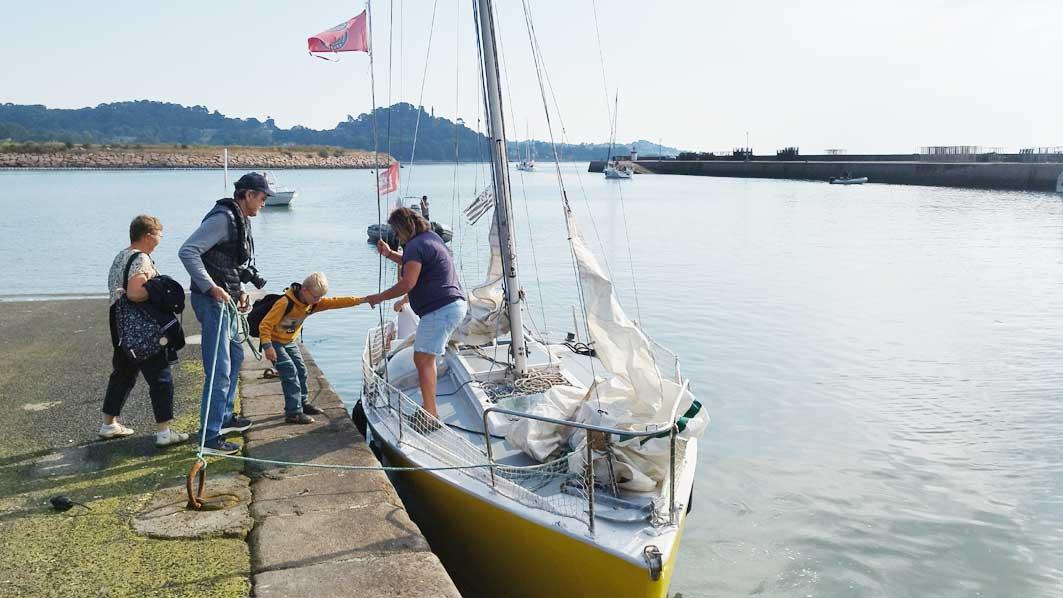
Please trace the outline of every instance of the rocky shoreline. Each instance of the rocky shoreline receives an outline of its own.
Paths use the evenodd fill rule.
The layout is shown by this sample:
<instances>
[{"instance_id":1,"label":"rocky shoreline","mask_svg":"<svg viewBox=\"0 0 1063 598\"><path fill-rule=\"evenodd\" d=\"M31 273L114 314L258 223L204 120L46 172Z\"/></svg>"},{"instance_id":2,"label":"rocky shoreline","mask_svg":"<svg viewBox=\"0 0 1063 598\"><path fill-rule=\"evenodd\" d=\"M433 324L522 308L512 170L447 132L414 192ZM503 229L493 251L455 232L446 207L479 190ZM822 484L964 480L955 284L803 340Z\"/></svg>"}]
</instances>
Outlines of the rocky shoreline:
<instances>
[{"instance_id":1,"label":"rocky shoreline","mask_svg":"<svg viewBox=\"0 0 1063 598\"><path fill-rule=\"evenodd\" d=\"M224 163L221 150L208 152L201 149L89 149L75 149L62 151L34 153L22 152L0 152L0 168L67 169L221 169ZM375 160L373 151L303 148L283 149L235 148L229 150L228 161L229 167L235 169L366 169L384 167L391 162L391 157L381 152Z\"/></svg>"}]
</instances>

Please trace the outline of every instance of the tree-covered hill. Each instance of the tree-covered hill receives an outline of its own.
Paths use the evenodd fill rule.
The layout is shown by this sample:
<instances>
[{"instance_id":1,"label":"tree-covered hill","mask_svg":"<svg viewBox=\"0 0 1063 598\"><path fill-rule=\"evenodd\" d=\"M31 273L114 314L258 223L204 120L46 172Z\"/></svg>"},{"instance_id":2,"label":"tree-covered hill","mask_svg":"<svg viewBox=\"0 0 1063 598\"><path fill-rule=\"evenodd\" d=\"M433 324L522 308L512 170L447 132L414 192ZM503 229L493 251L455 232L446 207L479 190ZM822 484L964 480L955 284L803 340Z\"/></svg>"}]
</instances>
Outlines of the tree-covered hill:
<instances>
[{"instance_id":1,"label":"tree-covered hill","mask_svg":"<svg viewBox=\"0 0 1063 598\"><path fill-rule=\"evenodd\" d=\"M54 141L84 144L160 144L270 146L309 145L387 151L404 163L410 161L415 130L417 135L415 160L442 161L478 161L487 159L486 138L462 123L436 117L406 102L375 110L376 138L374 134L374 113L350 116L329 130L317 130L297 125L289 129L278 128L271 117L266 120L231 118L200 105L188 107L172 103L140 100L105 104L77 109L51 109L41 105L0 104L0 138L18 142L35 141ZM562 160L601 160L609 153L607 144L572 144L559 147ZM552 155L548 142L534 142L534 153L541 162ZM641 154L657 154L656 143L635 142ZM516 159L527 151L525 146L510 142L511 159ZM615 150L617 154L626 153L629 143ZM665 153L676 151L666 147Z\"/></svg>"}]
</instances>

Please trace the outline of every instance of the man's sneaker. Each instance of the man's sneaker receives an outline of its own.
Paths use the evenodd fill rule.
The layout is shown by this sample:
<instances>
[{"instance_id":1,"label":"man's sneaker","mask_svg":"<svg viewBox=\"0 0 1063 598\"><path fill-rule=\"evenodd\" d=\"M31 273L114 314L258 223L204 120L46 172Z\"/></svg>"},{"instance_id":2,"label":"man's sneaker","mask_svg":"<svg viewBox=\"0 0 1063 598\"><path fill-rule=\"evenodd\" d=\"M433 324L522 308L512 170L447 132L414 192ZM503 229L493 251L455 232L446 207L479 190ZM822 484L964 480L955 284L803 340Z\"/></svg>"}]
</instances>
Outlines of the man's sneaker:
<instances>
[{"instance_id":1,"label":"man's sneaker","mask_svg":"<svg viewBox=\"0 0 1063 598\"><path fill-rule=\"evenodd\" d=\"M302 410L304 414L311 415L319 415L323 414L323 411L312 404L308 402L302 403Z\"/></svg>"},{"instance_id":2,"label":"man's sneaker","mask_svg":"<svg viewBox=\"0 0 1063 598\"><path fill-rule=\"evenodd\" d=\"M224 423L220 431L221 435L232 433L245 431L251 427L254 423L249 419L234 415L230 420Z\"/></svg>"},{"instance_id":3,"label":"man's sneaker","mask_svg":"<svg viewBox=\"0 0 1063 598\"><path fill-rule=\"evenodd\" d=\"M222 455L232 455L237 454L240 450L240 446L234 443L230 443L219 437L219 438L206 443L203 448L203 453L207 454Z\"/></svg>"},{"instance_id":4,"label":"man's sneaker","mask_svg":"<svg viewBox=\"0 0 1063 598\"><path fill-rule=\"evenodd\" d=\"M304 413L298 413L298 414L286 416L285 421L286 423L295 424L309 424L314 423L314 419Z\"/></svg>"},{"instance_id":5,"label":"man's sneaker","mask_svg":"<svg viewBox=\"0 0 1063 598\"><path fill-rule=\"evenodd\" d=\"M110 439L130 436L136 433L134 430L124 426L116 421L111 424L102 424L97 435L103 439Z\"/></svg>"}]
</instances>

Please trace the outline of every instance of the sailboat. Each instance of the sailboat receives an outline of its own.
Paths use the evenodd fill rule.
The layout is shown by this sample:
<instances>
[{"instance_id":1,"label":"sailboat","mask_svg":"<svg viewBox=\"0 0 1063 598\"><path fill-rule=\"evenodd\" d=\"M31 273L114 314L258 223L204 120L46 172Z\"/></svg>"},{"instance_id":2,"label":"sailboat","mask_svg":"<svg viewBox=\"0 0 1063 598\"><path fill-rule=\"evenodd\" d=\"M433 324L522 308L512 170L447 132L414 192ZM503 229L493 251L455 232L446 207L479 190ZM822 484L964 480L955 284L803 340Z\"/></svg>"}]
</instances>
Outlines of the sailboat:
<instances>
[{"instance_id":1,"label":"sailboat","mask_svg":"<svg viewBox=\"0 0 1063 598\"><path fill-rule=\"evenodd\" d=\"M616 122L618 114L618 93L615 98L613 116L614 118L610 137L609 152L603 172L606 179L629 179L633 176L633 171L631 167L625 164L620 164L613 154L615 145L616 129Z\"/></svg>"},{"instance_id":2,"label":"sailboat","mask_svg":"<svg viewBox=\"0 0 1063 598\"><path fill-rule=\"evenodd\" d=\"M525 144L525 156L516 166L517 170L530 172L535 170L535 164L533 142L532 140L528 140Z\"/></svg>"},{"instance_id":3,"label":"sailboat","mask_svg":"<svg viewBox=\"0 0 1063 598\"><path fill-rule=\"evenodd\" d=\"M492 0L474 0L492 163L492 182L464 211L469 223L490 222L490 260L484 282L468 292L469 312L437 366L437 420L421 408L411 329L402 316L368 330L361 361L363 380L361 403L370 440L387 464L417 469L397 474L407 504L414 503L418 521L461 591L467 595L520 597L565 596L665 597L675 566L686 515L691 504L699 438L709 420L681 373L678 357L654 342L623 313L608 276L584 241L564 193L561 199L581 299L585 336L572 335L563 342L553 342L524 328L524 301L516 260L513 217Z\"/></svg>"}]
</instances>

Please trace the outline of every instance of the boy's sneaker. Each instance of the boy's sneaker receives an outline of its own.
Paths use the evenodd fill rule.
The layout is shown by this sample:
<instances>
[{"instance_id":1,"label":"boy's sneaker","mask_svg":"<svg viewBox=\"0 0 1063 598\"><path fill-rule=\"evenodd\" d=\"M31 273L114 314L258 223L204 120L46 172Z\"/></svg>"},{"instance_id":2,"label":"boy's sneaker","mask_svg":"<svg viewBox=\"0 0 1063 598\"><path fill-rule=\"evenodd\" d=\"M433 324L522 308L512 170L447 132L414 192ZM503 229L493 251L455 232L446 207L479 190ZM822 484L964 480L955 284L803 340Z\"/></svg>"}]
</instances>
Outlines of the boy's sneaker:
<instances>
[{"instance_id":1,"label":"boy's sneaker","mask_svg":"<svg viewBox=\"0 0 1063 598\"><path fill-rule=\"evenodd\" d=\"M312 404L308 402L302 404L302 409L305 414L313 416L314 415L319 415L323 414L323 411Z\"/></svg>"},{"instance_id":2,"label":"boy's sneaker","mask_svg":"<svg viewBox=\"0 0 1063 598\"><path fill-rule=\"evenodd\" d=\"M116 421L111 424L102 424L97 435L103 439L109 439L125 437L135 434L134 430L124 426L120 423Z\"/></svg>"},{"instance_id":3,"label":"boy's sneaker","mask_svg":"<svg viewBox=\"0 0 1063 598\"><path fill-rule=\"evenodd\" d=\"M222 438L220 437L216 439L208 442L203 446L203 453L207 454L222 455L232 455L237 454L240 450L240 446L234 443L227 442Z\"/></svg>"},{"instance_id":4,"label":"boy's sneaker","mask_svg":"<svg viewBox=\"0 0 1063 598\"><path fill-rule=\"evenodd\" d=\"M251 427L254 423L249 419L233 415L231 419L224 423L220 431L221 435L232 433L245 431Z\"/></svg>"},{"instance_id":5,"label":"boy's sneaker","mask_svg":"<svg viewBox=\"0 0 1063 598\"><path fill-rule=\"evenodd\" d=\"M314 423L314 419L304 413L298 413L300 414L290 415L285 417L285 422L292 424L309 424Z\"/></svg>"}]
</instances>

